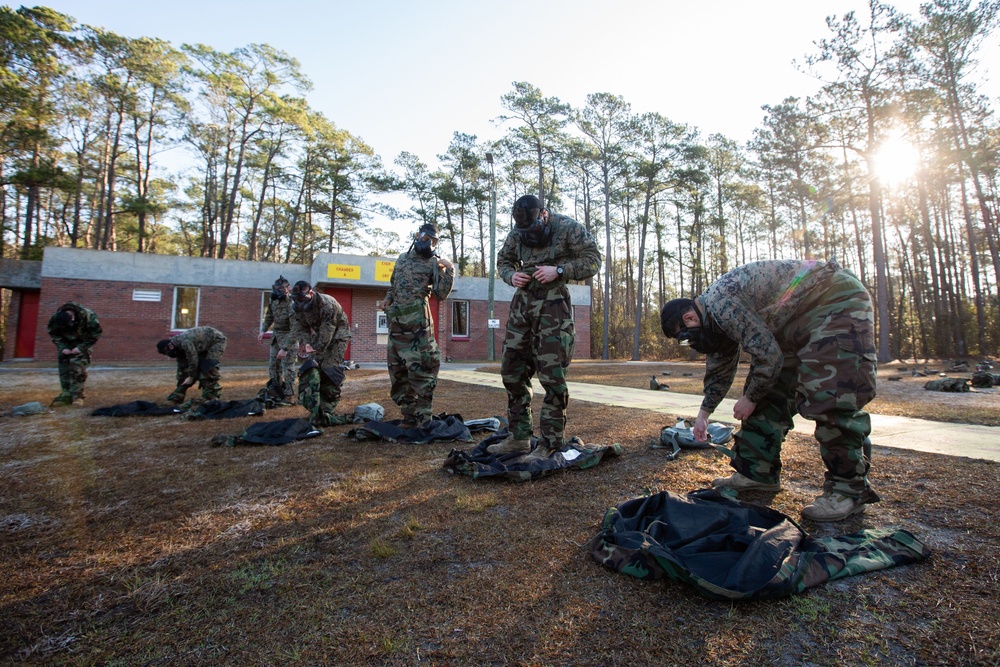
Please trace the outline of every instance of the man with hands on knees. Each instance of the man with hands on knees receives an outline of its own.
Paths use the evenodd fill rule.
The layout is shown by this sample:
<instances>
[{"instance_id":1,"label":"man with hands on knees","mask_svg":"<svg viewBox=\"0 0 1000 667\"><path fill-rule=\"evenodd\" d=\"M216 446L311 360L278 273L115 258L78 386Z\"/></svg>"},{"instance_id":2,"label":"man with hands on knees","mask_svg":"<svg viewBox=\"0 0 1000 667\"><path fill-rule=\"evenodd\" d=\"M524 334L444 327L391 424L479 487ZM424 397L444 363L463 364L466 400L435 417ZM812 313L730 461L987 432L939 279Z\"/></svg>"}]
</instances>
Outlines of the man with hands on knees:
<instances>
[{"instance_id":1,"label":"man with hands on knees","mask_svg":"<svg viewBox=\"0 0 1000 667\"><path fill-rule=\"evenodd\" d=\"M665 335L706 355L704 398L691 433L699 442L707 440L708 419L727 394L736 375L741 349L750 356L750 368L742 394L735 404L733 416L742 423L734 438L733 475L713 480L712 486L776 491L780 489L781 447L797 413L816 422L815 434L826 469L822 494L802 510L803 517L818 521L837 521L864 510L866 504L880 500L868 482L870 417L862 408L875 397L876 369L873 310L870 295L857 278L834 261L774 260L749 263L726 273L695 299L679 298L666 303L661 312L661 327Z\"/></svg>"}]
</instances>

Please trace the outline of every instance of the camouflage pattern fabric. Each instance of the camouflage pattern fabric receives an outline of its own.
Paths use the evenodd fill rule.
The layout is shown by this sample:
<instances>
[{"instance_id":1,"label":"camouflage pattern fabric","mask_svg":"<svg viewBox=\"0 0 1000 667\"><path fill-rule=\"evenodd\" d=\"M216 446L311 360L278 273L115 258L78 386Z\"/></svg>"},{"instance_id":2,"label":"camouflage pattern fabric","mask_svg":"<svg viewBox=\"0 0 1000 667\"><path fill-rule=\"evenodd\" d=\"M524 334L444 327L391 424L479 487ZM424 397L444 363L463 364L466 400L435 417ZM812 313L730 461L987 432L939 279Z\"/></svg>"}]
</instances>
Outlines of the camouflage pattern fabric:
<instances>
[{"instance_id":1,"label":"camouflage pattern fabric","mask_svg":"<svg viewBox=\"0 0 1000 667\"><path fill-rule=\"evenodd\" d=\"M48 323L48 333L57 349L58 369L61 392L51 404L56 405L69 405L75 400L84 398L84 386L88 376L88 370L91 360L91 349L101 336L103 332L97 316L95 312L78 303L70 302L59 307ZM65 311L72 312L74 316L73 324L65 328L60 326L57 315ZM65 355L62 350L79 349L78 353Z\"/></svg>"},{"instance_id":2,"label":"camouflage pattern fabric","mask_svg":"<svg viewBox=\"0 0 1000 667\"><path fill-rule=\"evenodd\" d=\"M221 376L219 362L226 348L227 340L221 331L209 326L202 326L186 330L169 339L177 351L177 387L167 398L168 403L182 403L187 389L182 383L189 377L194 377L198 382L203 401L218 400L221 396Z\"/></svg>"},{"instance_id":3,"label":"camouflage pattern fabric","mask_svg":"<svg viewBox=\"0 0 1000 667\"><path fill-rule=\"evenodd\" d=\"M389 327L387 354L387 364L391 382L390 395L394 403L399 406L404 418L423 423L433 418L433 396L440 366L440 352L434 334L434 324L429 305L430 293L443 302L450 295L454 280L454 267L441 271L438 266L438 257L423 258L412 249L400 255L393 269L390 288L387 293L385 310Z\"/></svg>"},{"instance_id":4,"label":"camouflage pattern fabric","mask_svg":"<svg viewBox=\"0 0 1000 667\"><path fill-rule=\"evenodd\" d=\"M962 393L970 391L969 380L964 378L943 378L926 382L923 389L932 391Z\"/></svg>"},{"instance_id":5,"label":"camouflage pattern fabric","mask_svg":"<svg viewBox=\"0 0 1000 667\"><path fill-rule=\"evenodd\" d=\"M978 371L973 373L971 381L972 386L978 388L989 388L995 386L1000 386L1000 374L995 374L983 371Z\"/></svg>"},{"instance_id":6,"label":"camouflage pattern fabric","mask_svg":"<svg viewBox=\"0 0 1000 667\"><path fill-rule=\"evenodd\" d=\"M524 460L524 454L508 454L496 455L488 452L486 448L504 438L509 434L505 429L485 439L470 451L453 449L443 464L448 473L465 475L475 478L498 477L521 481L538 479L571 469L583 470L596 466L607 456L621 456L624 450L620 444L605 446L587 446L577 437L570 437L558 452L544 459ZM532 444L539 444L536 437Z\"/></svg>"},{"instance_id":7,"label":"camouflage pattern fabric","mask_svg":"<svg viewBox=\"0 0 1000 667\"><path fill-rule=\"evenodd\" d=\"M510 285L515 272L533 273L537 266L562 266L564 271L561 279L545 284L534 281L517 290L512 300L506 329L501 366L501 373L508 396L508 417L511 431L516 439L528 439L532 436L531 380L536 374L546 394L539 420L539 433L542 440L550 449L560 449L565 445L564 434L569 396L566 384L566 372L576 346L571 299L564 281L588 279L597 273L601 265L601 255L593 238L582 225L567 216L552 214L548 218L553 233L549 245L535 248L524 246L515 230L509 233L498 255L498 276Z\"/></svg>"},{"instance_id":8,"label":"camouflage pattern fabric","mask_svg":"<svg viewBox=\"0 0 1000 667\"><path fill-rule=\"evenodd\" d=\"M816 423L815 435L827 470L823 489L870 502L879 501L867 478L871 462L863 453L863 442L872 430L869 415L861 409L875 397L876 363L873 308L869 294L852 273L840 269L835 262L822 263L781 260L752 263L728 273L699 297L713 322L753 358L743 393L758 404L752 416L741 423L741 430L735 434L733 468L749 478L768 483L777 482L781 467L780 449L796 412ZM729 388L739 355L738 347L730 352L707 355L704 409L713 409Z\"/></svg>"},{"instance_id":9,"label":"camouflage pattern fabric","mask_svg":"<svg viewBox=\"0 0 1000 667\"><path fill-rule=\"evenodd\" d=\"M808 588L855 574L925 561L931 550L907 530L866 530L838 537L815 538L808 535L792 519L773 509L733 500L710 488L681 496L667 492L630 500L606 511L600 531L587 546L592 558L609 568L644 580L669 579L694 585L701 594L712 599L735 600L773 599L800 593Z\"/></svg>"},{"instance_id":10,"label":"camouflage pattern fabric","mask_svg":"<svg viewBox=\"0 0 1000 667\"><path fill-rule=\"evenodd\" d=\"M286 296L284 299L270 299L265 315L263 326L263 331L273 331L270 343L269 366L269 376L272 386L278 388L286 402L294 401L295 389L296 367L294 350L290 349L291 339L290 330L291 326L290 319L292 310L290 298ZM280 350L290 350L284 359L279 359L277 355Z\"/></svg>"},{"instance_id":11,"label":"camouflage pattern fabric","mask_svg":"<svg viewBox=\"0 0 1000 667\"><path fill-rule=\"evenodd\" d=\"M310 413L310 422L318 427L350 423L349 417L345 420L335 412L341 396L341 388L345 375L341 367L346 349L351 337L350 325L343 309L334 297L316 292L312 308L291 312L291 347L294 352L300 345L309 344L315 351L312 356L299 370L299 400Z\"/></svg>"}]
</instances>

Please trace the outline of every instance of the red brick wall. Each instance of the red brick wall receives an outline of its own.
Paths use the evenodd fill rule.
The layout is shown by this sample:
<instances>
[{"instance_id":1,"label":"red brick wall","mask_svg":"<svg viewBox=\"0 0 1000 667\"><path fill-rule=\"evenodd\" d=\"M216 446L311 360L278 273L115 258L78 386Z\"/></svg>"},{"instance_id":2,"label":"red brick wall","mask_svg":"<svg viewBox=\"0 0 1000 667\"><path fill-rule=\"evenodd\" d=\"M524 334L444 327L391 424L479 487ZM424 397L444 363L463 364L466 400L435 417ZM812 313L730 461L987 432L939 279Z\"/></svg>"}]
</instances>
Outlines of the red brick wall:
<instances>
[{"instance_id":1,"label":"red brick wall","mask_svg":"<svg viewBox=\"0 0 1000 667\"><path fill-rule=\"evenodd\" d=\"M69 301L75 301L96 311L103 330L102 340L93 348L93 360L97 362L162 360L155 347L157 340L169 337L175 286L171 284L116 282L43 278L41 292L35 358L41 360L55 360L55 349L47 334L48 320L58 307ZM227 336L227 348L224 359L235 361L267 361L269 352L267 342L257 342L256 337L259 330L262 291L258 289L201 287L198 322L199 326L214 326ZM161 302L132 301L133 289L161 291Z\"/></svg>"},{"instance_id":2,"label":"red brick wall","mask_svg":"<svg viewBox=\"0 0 1000 667\"><path fill-rule=\"evenodd\" d=\"M485 325L488 320L488 303L484 301L469 301L470 334L469 338L452 338L451 333L451 306L450 301L442 311L442 324L439 330L438 342L442 349L442 359L449 358L453 361L479 361L488 359L488 330ZM574 359L590 359L590 308L574 306L576 341ZM499 361L502 356L503 343L509 310L509 302L499 302L494 303L494 317L500 320L500 328L495 330L494 340L495 360Z\"/></svg>"},{"instance_id":3,"label":"red brick wall","mask_svg":"<svg viewBox=\"0 0 1000 667\"><path fill-rule=\"evenodd\" d=\"M101 340L93 349L94 362L133 361L162 361L155 349L155 342L170 335L174 284L134 283L43 278L35 345L35 359L55 361L55 350L47 334L47 321L59 306L69 301L76 301L92 309L98 314L104 333ZM268 361L268 341L258 342L256 338L259 329L262 291L258 289L205 287L200 291L200 308L198 324L216 327L226 335L228 340L225 359L232 361ZM487 359L487 302L470 300L470 338L451 337L451 301L440 303L436 314L437 338L443 360L462 361L481 361ZM386 345L378 342L376 332L376 303L384 297L385 288L354 288L349 319L352 328L351 359L358 362L386 362ZM590 358L590 308L576 306L576 339L576 359ZM497 301L494 316L500 320L501 328L495 332L495 359L500 360L509 303ZM141 302L132 300L133 289L161 291L161 302ZM16 318L8 324L16 331Z\"/></svg>"}]
</instances>

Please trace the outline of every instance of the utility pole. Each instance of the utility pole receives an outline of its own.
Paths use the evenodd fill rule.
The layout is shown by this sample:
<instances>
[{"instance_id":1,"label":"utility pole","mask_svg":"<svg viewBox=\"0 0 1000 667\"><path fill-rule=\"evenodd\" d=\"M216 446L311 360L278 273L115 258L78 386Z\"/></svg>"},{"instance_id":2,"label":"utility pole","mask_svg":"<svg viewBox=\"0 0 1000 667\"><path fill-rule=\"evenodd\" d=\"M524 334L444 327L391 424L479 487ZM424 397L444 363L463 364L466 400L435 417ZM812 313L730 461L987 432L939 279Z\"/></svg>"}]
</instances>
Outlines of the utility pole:
<instances>
[{"instance_id":1,"label":"utility pole","mask_svg":"<svg viewBox=\"0 0 1000 667\"><path fill-rule=\"evenodd\" d=\"M495 344L494 311L496 244L496 187L494 169L494 158L492 153L488 152L485 157L490 169L491 204L490 209L490 254L488 284L488 361L495 362Z\"/></svg>"}]
</instances>

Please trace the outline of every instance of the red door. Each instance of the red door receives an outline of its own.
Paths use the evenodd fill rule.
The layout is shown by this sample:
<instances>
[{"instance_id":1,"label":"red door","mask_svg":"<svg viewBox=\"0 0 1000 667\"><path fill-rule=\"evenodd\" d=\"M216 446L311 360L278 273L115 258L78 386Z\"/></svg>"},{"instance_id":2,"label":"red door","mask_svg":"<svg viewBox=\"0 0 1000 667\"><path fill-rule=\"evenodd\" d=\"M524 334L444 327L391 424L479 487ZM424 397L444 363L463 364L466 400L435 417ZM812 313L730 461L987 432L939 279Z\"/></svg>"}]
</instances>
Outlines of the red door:
<instances>
[{"instance_id":1,"label":"red door","mask_svg":"<svg viewBox=\"0 0 1000 667\"><path fill-rule=\"evenodd\" d=\"M329 287L324 287L322 291L336 299L344 310L353 330L352 303L353 290L351 288ZM349 343L345 351L345 360L351 360L351 347Z\"/></svg>"},{"instance_id":2,"label":"red door","mask_svg":"<svg viewBox=\"0 0 1000 667\"><path fill-rule=\"evenodd\" d=\"M14 358L33 358L38 319L40 290L22 291L18 319L18 324L14 354Z\"/></svg>"}]
</instances>

